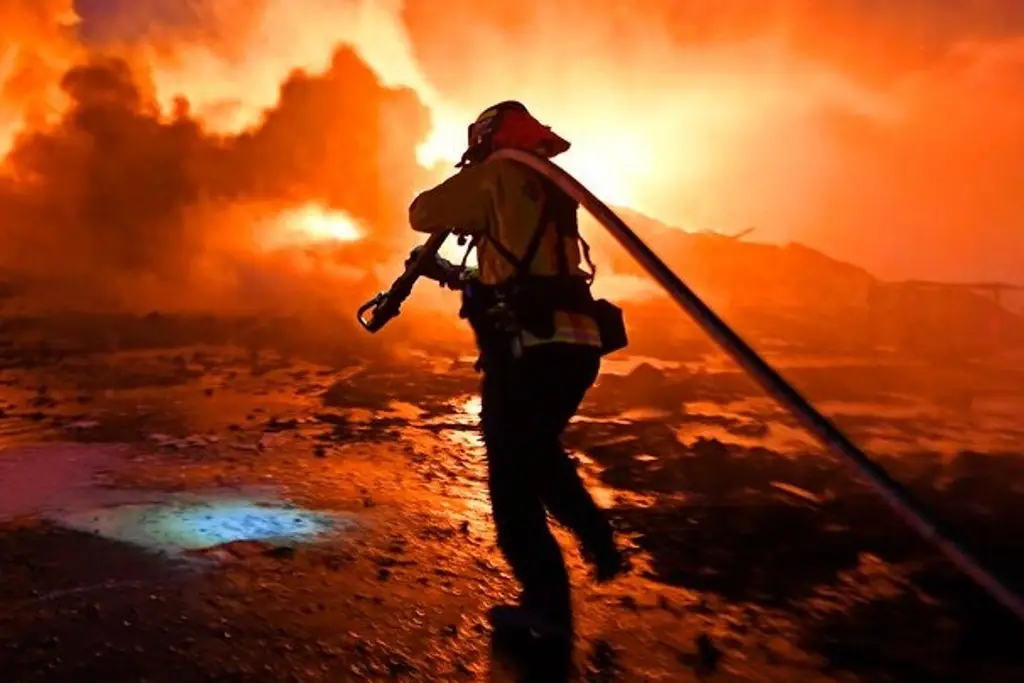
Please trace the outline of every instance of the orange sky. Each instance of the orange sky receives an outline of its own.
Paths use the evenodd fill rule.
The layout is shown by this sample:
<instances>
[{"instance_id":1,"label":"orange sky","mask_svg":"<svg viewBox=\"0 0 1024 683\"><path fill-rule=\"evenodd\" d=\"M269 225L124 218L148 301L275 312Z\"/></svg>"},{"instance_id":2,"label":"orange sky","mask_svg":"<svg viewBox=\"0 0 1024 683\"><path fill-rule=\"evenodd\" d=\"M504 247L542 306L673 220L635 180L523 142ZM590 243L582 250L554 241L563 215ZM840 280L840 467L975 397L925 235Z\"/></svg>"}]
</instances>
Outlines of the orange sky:
<instances>
[{"instance_id":1,"label":"orange sky","mask_svg":"<svg viewBox=\"0 0 1024 683\"><path fill-rule=\"evenodd\" d=\"M561 162L603 198L684 228L734 231L756 225L756 240L803 242L889 278L1021 279L1024 271L1024 204L1017 199L1024 177L1024 12L1018 3L989 0L903 3L774 1L756 4L734 0L583 0L500 2L489 0L216 0L80 3L84 40L68 29L70 0L19 0L0 10L0 145L9 150L0 196L9 266L30 263L82 276L103 261L115 272L143 272L153 287L206 270L230 281L219 258L243 248L258 252L269 225L293 235L297 219L317 235L343 235L332 258L380 275L394 269L416 238L405 231L403 212L415 191L446 175L460 152L467 121L493 101L517 97L575 145ZM125 67L94 63L100 50L124 59ZM91 59L93 68L64 74Z\"/></svg>"}]
</instances>

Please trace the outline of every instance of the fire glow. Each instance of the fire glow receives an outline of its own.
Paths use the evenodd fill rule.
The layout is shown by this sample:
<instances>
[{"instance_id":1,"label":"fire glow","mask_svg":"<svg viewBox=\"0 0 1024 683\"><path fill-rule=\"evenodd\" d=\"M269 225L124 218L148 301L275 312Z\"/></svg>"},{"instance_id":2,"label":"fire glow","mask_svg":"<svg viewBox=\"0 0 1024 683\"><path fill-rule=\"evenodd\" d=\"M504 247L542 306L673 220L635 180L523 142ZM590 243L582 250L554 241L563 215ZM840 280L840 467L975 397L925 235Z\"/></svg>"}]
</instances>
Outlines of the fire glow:
<instances>
[{"instance_id":1,"label":"fire glow","mask_svg":"<svg viewBox=\"0 0 1024 683\"><path fill-rule=\"evenodd\" d=\"M1021 232L1004 228L1020 223L1019 181L1021 41L993 31L1007 19L966 1L945 43L922 55L914 28L940 21L932 8L897 9L895 4L771 2L681 2L499 3L495 0L449 0L442 14L427 0L218 0L122 2L49 1L4 4L0 31L0 214L6 227L0 265L46 281L64 273L73 294L95 292L98 300L139 299L123 282L142 272L175 299L194 264L267 250L329 251L369 274L402 248L406 194L441 182L465 147L465 127L485 106L509 98L524 101L538 118L574 144L557 162L606 202L687 230L730 233L755 224L759 241L802 243L891 279L1018 279ZM200 275L190 274L196 290L211 286ZM253 205L261 213L227 222Z\"/></svg>"},{"instance_id":2,"label":"fire glow","mask_svg":"<svg viewBox=\"0 0 1024 683\"><path fill-rule=\"evenodd\" d=\"M360 240L364 235L356 221L344 212L325 208L321 205L314 203L297 208L285 210L266 223L259 242L266 249L272 249L353 242Z\"/></svg>"}]
</instances>

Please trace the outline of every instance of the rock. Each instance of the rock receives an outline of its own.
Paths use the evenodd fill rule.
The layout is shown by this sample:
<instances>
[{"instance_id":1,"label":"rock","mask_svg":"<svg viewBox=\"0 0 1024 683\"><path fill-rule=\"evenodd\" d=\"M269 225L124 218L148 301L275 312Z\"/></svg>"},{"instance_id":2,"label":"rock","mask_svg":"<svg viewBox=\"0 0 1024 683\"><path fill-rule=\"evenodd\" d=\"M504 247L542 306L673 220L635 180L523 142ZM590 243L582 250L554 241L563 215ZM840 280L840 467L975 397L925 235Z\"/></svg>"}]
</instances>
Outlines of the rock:
<instances>
[{"instance_id":1,"label":"rock","mask_svg":"<svg viewBox=\"0 0 1024 683\"><path fill-rule=\"evenodd\" d=\"M296 554L296 548L289 546L277 546L264 551L262 555L277 559L293 559Z\"/></svg>"},{"instance_id":2,"label":"rock","mask_svg":"<svg viewBox=\"0 0 1024 683\"><path fill-rule=\"evenodd\" d=\"M774 488L790 495L803 501L811 503L819 504L823 502L822 497L795 485L784 482L772 481L768 484Z\"/></svg>"},{"instance_id":3,"label":"rock","mask_svg":"<svg viewBox=\"0 0 1024 683\"><path fill-rule=\"evenodd\" d=\"M697 668L698 672L705 675L713 673L716 671L718 664L724 654L722 650L718 649L708 634L702 633L696 638L695 642L697 649L698 661L699 665Z\"/></svg>"},{"instance_id":4,"label":"rock","mask_svg":"<svg viewBox=\"0 0 1024 683\"><path fill-rule=\"evenodd\" d=\"M349 426L349 420L346 415L335 413L318 413L313 417L320 422L337 426Z\"/></svg>"},{"instance_id":5,"label":"rock","mask_svg":"<svg viewBox=\"0 0 1024 683\"><path fill-rule=\"evenodd\" d=\"M264 426L264 431L277 432L295 429L299 426L299 421L293 418L283 420L272 416Z\"/></svg>"},{"instance_id":6,"label":"rock","mask_svg":"<svg viewBox=\"0 0 1024 683\"><path fill-rule=\"evenodd\" d=\"M148 439L160 446L166 446L175 444L178 440L169 435L160 433L153 433L148 435Z\"/></svg>"},{"instance_id":7,"label":"rock","mask_svg":"<svg viewBox=\"0 0 1024 683\"><path fill-rule=\"evenodd\" d=\"M393 654L387 664L389 674L392 678L396 678L417 672L417 668L405 657L401 655Z\"/></svg>"}]
</instances>

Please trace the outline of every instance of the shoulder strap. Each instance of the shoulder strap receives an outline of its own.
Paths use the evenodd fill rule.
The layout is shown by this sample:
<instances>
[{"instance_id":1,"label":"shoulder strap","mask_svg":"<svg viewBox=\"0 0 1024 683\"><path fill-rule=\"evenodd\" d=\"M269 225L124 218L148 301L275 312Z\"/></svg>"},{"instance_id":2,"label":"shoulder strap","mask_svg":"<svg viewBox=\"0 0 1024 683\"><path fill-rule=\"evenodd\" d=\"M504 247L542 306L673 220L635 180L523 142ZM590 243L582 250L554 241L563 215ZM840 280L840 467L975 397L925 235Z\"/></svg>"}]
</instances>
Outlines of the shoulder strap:
<instances>
[{"instance_id":1,"label":"shoulder strap","mask_svg":"<svg viewBox=\"0 0 1024 683\"><path fill-rule=\"evenodd\" d=\"M559 274L564 275L568 274L569 268L566 250L566 240L575 238L581 245L584 259L591 271L584 274L588 282L592 282L597 271L591 260L589 246L577 230L568 235L556 219L554 208L556 201L548 194L554 189L542 180L541 209L538 223L521 258L517 258L511 251L497 240L488 235L481 236L481 240L486 238L499 254L515 268L514 276L520 278L529 274L529 269L537 255L545 232L551 224L555 223L556 236L557 266Z\"/></svg>"},{"instance_id":2,"label":"shoulder strap","mask_svg":"<svg viewBox=\"0 0 1024 683\"><path fill-rule=\"evenodd\" d=\"M483 236L498 253L515 268L514 276L518 278L529 274L529 269L536 257L545 231L551 221L550 204L545 193L541 195L541 208L540 217L528 244L521 258L517 256L492 236L488 235Z\"/></svg>"},{"instance_id":3,"label":"shoulder strap","mask_svg":"<svg viewBox=\"0 0 1024 683\"><path fill-rule=\"evenodd\" d=\"M516 264L516 277L523 277L529 274L530 267L536 258L543 236L551 221L550 202L548 197L545 192L541 197L541 209L538 223L523 255L521 260Z\"/></svg>"},{"instance_id":4,"label":"shoulder strap","mask_svg":"<svg viewBox=\"0 0 1024 683\"><path fill-rule=\"evenodd\" d=\"M577 238L581 247L583 257L589 269L589 272L585 272L585 277L589 285L592 284L596 276L596 266L593 262L591 257L589 244L585 241L581 235L578 235Z\"/></svg>"},{"instance_id":5,"label":"shoulder strap","mask_svg":"<svg viewBox=\"0 0 1024 683\"><path fill-rule=\"evenodd\" d=\"M477 246L482 242L486 241L507 261L511 264L517 267L520 261L516 256L496 239L492 236L488 234L483 234L478 237Z\"/></svg>"},{"instance_id":6,"label":"shoulder strap","mask_svg":"<svg viewBox=\"0 0 1024 683\"><path fill-rule=\"evenodd\" d=\"M565 228L560 221L556 221L555 225L556 229L556 257L558 272L560 276L566 276L569 272L568 258L566 252L566 242L568 237L565 233Z\"/></svg>"},{"instance_id":7,"label":"shoulder strap","mask_svg":"<svg viewBox=\"0 0 1024 683\"><path fill-rule=\"evenodd\" d=\"M460 264L460 268L465 269L467 265L469 257L475 248L476 249L479 243L482 239L482 236L478 234L473 236L469 241L463 254Z\"/></svg>"}]
</instances>

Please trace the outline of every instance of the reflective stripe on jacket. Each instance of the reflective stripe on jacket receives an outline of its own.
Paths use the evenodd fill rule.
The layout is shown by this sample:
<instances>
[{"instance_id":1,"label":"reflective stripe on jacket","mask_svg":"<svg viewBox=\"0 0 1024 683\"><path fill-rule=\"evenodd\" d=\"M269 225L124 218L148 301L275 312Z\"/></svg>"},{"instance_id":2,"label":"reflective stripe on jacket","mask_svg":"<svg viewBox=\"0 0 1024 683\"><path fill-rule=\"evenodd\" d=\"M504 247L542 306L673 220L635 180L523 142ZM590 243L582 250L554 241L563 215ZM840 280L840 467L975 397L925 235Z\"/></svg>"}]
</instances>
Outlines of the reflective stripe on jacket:
<instances>
[{"instance_id":1,"label":"reflective stripe on jacket","mask_svg":"<svg viewBox=\"0 0 1024 683\"><path fill-rule=\"evenodd\" d=\"M557 342L583 345L601 348L601 338L596 321L590 316L562 311L555 311L555 332L551 338L538 338L526 331L522 332L522 346L528 347Z\"/></svg>"}]
</instances>

